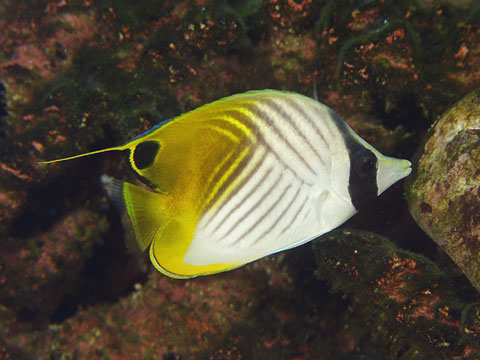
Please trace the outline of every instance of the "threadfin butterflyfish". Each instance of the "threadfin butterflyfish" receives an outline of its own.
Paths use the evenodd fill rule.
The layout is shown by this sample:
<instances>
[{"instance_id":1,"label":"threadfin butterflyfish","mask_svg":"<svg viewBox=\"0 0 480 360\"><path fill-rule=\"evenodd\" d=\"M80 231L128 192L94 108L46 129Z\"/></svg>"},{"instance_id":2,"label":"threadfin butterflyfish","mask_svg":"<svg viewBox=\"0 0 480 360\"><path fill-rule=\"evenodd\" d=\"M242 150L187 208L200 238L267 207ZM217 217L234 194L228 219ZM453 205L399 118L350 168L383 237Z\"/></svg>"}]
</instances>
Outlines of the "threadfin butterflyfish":
<instances>
[{"instance_id":1,"label":"threadfin butterflyfish","mask_svg":"<svg viewBox=\"0 0 480 360\"><path fill-rule=\"evenodd\" d=\"M129 162L133 170L152 190L147 189L103 175L102 180L109 196L127 212L141 251L148 249L152 263L161 273L176 278L187 278L227 271L274 253L299 246L339 226L356 213L361 207L383 192L394 183L410 174L412 165L409 161L384 156L360 137L330 108L315 100L296 93L271 90L261 90L230 96L205 105L179 116L136 137L122 145L44 163L57 162L109 151L129 150Z\"/></svg>"}]
</instances>

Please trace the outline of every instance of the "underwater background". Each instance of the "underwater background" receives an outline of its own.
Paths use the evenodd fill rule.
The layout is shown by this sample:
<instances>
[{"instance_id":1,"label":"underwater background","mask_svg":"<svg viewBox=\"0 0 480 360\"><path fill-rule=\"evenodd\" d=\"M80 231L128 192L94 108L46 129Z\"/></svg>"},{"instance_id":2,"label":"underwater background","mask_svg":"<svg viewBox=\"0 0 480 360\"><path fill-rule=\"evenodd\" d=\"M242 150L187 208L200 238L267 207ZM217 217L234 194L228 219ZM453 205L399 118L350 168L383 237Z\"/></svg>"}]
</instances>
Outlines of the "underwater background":
<instances>
[{"instance_id":1,"label":"underwater background","mask_svg":"<svg viewBox=\"0 0 480 360\"><path fill-rule=\"evenodd\" d=\"M365 1L345 0L191 0L169 1L139 0L1 0L0 5L0 360L7 359L297 359L480 359L480 40L480 1L392 0ZM335 231L297 249L273 255L228 273L187 280L173 280L155 271L146 255L131 255L125 244L130 235L99 183L102 173L134 181L124 153L112 153L46 166L37 162L119 145L156 124L224 96L255 89L283 89L311 96L316 83L319 99L339 113L358 134L384 154L412 160L413 173Z\"/></svg>"}]
</instances>

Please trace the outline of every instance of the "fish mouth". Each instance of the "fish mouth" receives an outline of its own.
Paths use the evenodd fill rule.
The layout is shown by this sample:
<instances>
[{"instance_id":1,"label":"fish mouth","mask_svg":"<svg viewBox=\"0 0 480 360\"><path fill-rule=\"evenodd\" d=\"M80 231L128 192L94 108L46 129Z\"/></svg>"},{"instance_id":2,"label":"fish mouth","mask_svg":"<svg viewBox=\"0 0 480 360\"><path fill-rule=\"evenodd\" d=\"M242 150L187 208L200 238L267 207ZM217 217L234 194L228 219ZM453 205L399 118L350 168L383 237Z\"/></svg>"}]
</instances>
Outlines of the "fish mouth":
<instances>
[{"instance_id":1,"label":"fish mouth","mask_svg":"<svg viewBox=\"0 0 480 360\"><path fill-rule=\"evenodd\" d=\"M377 180L378 196L391 186L398 181L408 176L412 171L411 162L404 159L400 159L384 156L378 160L377 176Z\"/></svg>"},{"instance_id":2,"label":"fish mouth","mask_svg":"<svg viewBox=\"0 0 480 360\"><path fill-rule=\"evenodd\" d=\"M403 173L402 178L407 177L412 171L411 162L407 160L401 160L403 164L404 168L404 169Z\"/></svg>"}]
</instances>

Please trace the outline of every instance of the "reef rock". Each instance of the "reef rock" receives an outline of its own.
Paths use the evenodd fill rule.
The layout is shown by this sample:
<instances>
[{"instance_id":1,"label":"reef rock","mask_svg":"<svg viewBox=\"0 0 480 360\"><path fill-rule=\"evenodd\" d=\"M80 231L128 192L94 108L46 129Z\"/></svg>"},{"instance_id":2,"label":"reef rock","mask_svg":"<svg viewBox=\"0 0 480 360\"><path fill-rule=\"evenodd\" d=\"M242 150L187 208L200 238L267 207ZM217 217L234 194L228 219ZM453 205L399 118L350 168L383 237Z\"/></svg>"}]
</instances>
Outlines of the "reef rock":
<instances>
[{"instance_id":1,"label":"reef rock","mask_svg":"<svg viewBox=\"0 0 480 360\"><path fill-rule=\"evenodd\" d=\"M454 288L452 279L448 273L444 272L434 263L422 255L398 248L389 239L370 232L343 229L334 231L314 241L313 248L318 266L316 275L319 279L328 281L332 287L332 291L343 294L348 303L342 316L336 316L339 322L336 336L348 345L342 347L342 352L326 358L348 359L478 359L479 337L478 303L468 304Z\"/></svg>"},{"instance_id":2,"label":"reef rock","mask_svg":"<svg viewBox=\"0 0 480 360\"><path fill-rule=\"evenodd\" d=\"M422 148L418 149L416 171L407 184L407 197L411 214L419 225L456 263L475 287L480 290L480 212L480 88L465 97L449 109L432 127Z\"/></svg>"}]
</instances>

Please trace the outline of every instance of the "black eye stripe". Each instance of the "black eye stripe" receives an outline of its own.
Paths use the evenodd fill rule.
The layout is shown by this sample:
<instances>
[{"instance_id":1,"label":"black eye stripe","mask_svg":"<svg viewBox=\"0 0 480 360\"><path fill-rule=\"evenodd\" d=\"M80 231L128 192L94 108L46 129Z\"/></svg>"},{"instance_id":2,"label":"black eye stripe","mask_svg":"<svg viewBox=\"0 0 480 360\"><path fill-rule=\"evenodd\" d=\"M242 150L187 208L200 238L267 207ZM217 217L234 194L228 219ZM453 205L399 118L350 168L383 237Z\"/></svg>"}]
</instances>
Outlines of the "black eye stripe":
<instances>
[{"instance_id":1,"label":"black eye stripe","mask_svg":"<svg viewBox=\"0 0 480 360\"><path fill-rule=\"evenodd\" d=\"M377 166L377 162L376 155L357 139L358 135L352 133L352 131L339 115L330 109L329 112L333 123L342 135L349 155L350 163L350 169L348 190L352 203L357 210L364 207L376 197L378 193L377 180L376 182ZM355 169L356 162L363 157L374 159L374 167L367 176L360 176L359 172ZM360 166L361 172L364 172Z\"/></svg>"},{"instance_id":2,"label":"black eye stripe","mask_svg":"<svg viewBox=\"0 0 480 360\"><path fill-rule=\"evenodd\" d=\"M140 170L142 170L152 165L158 152L160 148L160 143L153 141L146 141L138 144L135 148L133 154L133 161L135 166Z\"/></svg>"},{"instance_id":3,"label":"black eye stripe","mask_svg":"<svg viewBox=\"0 0 480 360\"><path fill-rule=\"evenodd\" d=\"M378 160L373 152L363 147L359 144L350 144L350 149L355 150L350 152L350 166L349 191L352 203L357 210L366 206L377 196L377 192L378 190L376 180Z\"/></svg>"}]
</instances>

